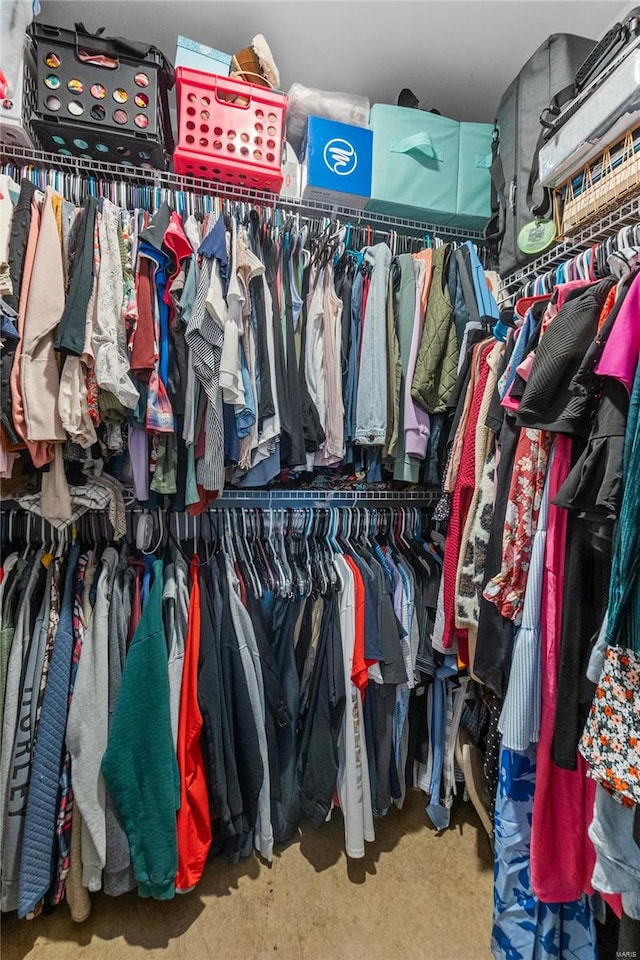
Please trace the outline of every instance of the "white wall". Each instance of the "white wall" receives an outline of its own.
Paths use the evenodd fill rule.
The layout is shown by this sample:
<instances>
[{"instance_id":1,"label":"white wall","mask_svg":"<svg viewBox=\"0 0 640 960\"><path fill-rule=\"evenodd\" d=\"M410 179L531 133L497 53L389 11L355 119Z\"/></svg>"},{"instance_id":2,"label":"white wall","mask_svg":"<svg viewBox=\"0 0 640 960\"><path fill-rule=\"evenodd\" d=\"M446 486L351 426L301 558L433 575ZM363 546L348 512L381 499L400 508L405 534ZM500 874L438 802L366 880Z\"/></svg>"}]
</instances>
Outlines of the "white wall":
<instances>
[{"instance_id":1,"label":"white wall","mask_svg":"<svg viewBox=\"0 0 640 960\"><path fill-rule=\"evenodd\" d=\"M532 52L551 32L571 32L598 38L610 24L621 7L619 0L555 0L434 0L415 2L408 0L296 0L140 0L43 0L40 20L70 27L79 20L92 30L104 25L107 33L155 43L172 59L178 32L232 54L249 43L255 32L265 34L280 70L282 87L285 91L295 80L327 90L339 90L368 96L372 102L393 102L404 85L414 90L424 108L434 107L455 119L491 121L500 95Z\"/></svg>"}]
</instances>

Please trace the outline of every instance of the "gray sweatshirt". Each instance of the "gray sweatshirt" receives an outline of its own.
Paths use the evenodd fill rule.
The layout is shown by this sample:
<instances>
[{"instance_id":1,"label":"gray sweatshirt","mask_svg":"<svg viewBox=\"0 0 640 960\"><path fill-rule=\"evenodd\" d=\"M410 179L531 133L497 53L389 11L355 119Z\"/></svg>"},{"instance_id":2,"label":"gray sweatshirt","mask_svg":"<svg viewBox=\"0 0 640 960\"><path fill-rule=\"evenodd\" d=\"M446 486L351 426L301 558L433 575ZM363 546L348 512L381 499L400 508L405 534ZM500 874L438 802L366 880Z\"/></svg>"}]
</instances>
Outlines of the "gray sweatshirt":
<instances>
[{"instance_id":1,"label":"gray sweatshirt","mask_svg":"<svg viewBox=\"0 0 640 960\"><path fill-rule=\"evenodd\" d=\"M163 601L163 614L168 652L168 670L170 701L170 710L173 744L177 750L179 712L184 661L186 632L189 598L186 564L180 556L176 562L167 565L164 574Z\"/></svg>"},{"instance_id":2,"label":"gray sweatshirt","mask_svg":"<svg viewBox=\"0 0 640 960\"><path fill-rule=\"evenodd\" d=\"M109 546L103 552L92 618L86 631L77 671L75 686L67 723L67 744L72 760L72 782L75 800L82 816L82 829L81 844L83 872L83 884L92 892L101 888L103 870L106 860L106 787L101 771L101 761L107 745L108 733L108 631L110 599L118 560L118 552Z\"/></svg>"},{"instance_id":3,"label":"gray sweatshirt","mask_svg":"<svg viewBox=\"0 0 640 960\"><path fill-rule=\"evenodd\" d=\"M111 595L108 620L108 670L109 678L108 701L108 727L110 728L120 687L125 656L131 603L129 597L125 597L125 590L131 587L131 581L124 578L127 567L127 557L125 553L120 559L117 565ZM111 796L107 790L105 812L106 844L106 856L103 877L103 888L105 893L111 896L118 896L131 890L135 886L128 839L115 809Z\"/></svg>"}]
</instances>

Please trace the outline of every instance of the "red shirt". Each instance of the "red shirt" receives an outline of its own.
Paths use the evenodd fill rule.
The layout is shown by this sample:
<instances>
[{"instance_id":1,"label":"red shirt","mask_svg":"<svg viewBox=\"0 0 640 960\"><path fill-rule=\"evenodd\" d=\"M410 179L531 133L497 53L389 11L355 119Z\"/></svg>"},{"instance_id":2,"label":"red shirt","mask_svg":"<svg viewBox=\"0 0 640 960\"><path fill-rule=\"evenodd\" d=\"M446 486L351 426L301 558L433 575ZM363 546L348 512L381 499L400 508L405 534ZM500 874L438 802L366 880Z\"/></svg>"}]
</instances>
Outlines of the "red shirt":
<instances>
[{"instance_id":1,"label":"red shirt","mask_svg":"<svg viewBox=\"0 0 640 960\"><path fill-rule=\"evenodd\" d=\"M200 878L206 862L212 838L206 778L201 746L202 717L197 696L198 665L200 646L200 595L198 557L194 555L190 571L192 583L188 614L188 624L185 649L178 730L177 757L180 776L180 808L177 814L178 869L176 877L176 890L188 891L196 885Z\"/></svg>"},{"instance_id":2,"label":"red shirt","mask_svg":"<svg viewBox=\"0 0 640 960\"><path fill-rule=\"evenodd\" d=\"M354 576L355 600L355 637L351 676L352 683L363 693L368 683L368 667L372 661L366 661L364 656L365 646L365 591L364 582L360 572L353 560L345 554L345 559Z\"/></svg>"}]
</instances>

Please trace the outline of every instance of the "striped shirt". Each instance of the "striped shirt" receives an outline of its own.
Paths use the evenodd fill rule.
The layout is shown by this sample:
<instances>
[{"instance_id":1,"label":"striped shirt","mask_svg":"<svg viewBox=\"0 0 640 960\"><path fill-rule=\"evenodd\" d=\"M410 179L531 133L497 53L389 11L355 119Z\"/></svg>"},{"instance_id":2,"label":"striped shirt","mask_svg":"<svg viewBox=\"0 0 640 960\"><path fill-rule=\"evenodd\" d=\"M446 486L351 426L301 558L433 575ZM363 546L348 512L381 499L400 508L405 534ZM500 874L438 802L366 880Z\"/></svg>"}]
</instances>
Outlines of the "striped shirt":
<instances>
[{"instance_id":1,"label":"striped shirt","mask_svg":"<svg viewBox=\"0 0 640 960\"><path fill-rule=\"evenodd\" d=\"M196 480L205 490L222 492L224 485L224 434L222 396L220 385L220 370L224 335L220 326L210 315L206 306L213 266L212 261L204 256L202 263L194 308L186 330L186 342L190 349L195 376L204 389L207 399L205 426L205 455L198 460L196 468Z\"/></svg>"}]
</instances>

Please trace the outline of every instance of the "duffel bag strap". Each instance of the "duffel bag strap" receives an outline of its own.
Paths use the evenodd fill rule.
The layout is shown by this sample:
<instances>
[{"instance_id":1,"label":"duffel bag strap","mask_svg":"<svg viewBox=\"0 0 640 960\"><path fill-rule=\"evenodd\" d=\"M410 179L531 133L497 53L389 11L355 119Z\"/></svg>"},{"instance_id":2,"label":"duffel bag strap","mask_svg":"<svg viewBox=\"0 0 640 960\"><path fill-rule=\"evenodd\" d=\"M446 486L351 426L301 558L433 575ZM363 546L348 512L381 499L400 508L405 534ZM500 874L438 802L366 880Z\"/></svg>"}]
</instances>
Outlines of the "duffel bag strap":
<instances>
[{"instance_id":1,"label":"duffel bag strap","mask_svg":"<svg viewBox=\"0 0 640 960\"><path fill-rule=\"evenodd\" d=\"M558 116L565 104L572 100L575 94L575 83L568 85L553 97L551 104L543 112L540 117L541 131L536 144L527 186L526 201L527 207L534 218L541 218L548 217L552 209L552 191L548 188L543 188L543 198L538 205L534 205L533 193L539 178L539 153L548 136L548 130L552 127L552 123L547 119L547 114Z\"/></svg>"}]
</instances>

